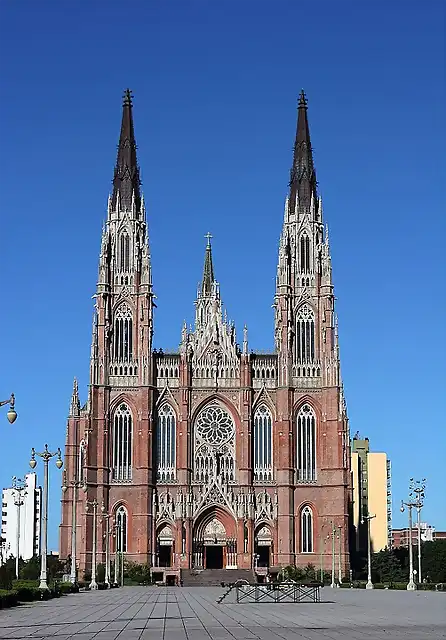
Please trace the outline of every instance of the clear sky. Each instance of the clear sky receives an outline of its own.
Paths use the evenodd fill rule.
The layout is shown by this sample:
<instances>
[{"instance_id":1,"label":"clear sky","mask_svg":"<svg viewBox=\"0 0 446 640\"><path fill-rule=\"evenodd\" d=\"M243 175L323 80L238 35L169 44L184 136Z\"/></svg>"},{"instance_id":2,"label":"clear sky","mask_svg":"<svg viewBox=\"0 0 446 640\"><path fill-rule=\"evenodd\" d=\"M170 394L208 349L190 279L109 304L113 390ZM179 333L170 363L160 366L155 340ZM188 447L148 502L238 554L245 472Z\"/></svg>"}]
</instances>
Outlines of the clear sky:
<instances>
[{"instance_id":1,"label":"clear sky","mask_svg":"<svg viewBox=\"0 0 446 640\"><path fill-rule=\"evenodd\" d=\"M406 497L409 477L428 478L424 520L446 530L445 317L445 132L444 3L439 1L307 2L291 0L39 1L2 0L0 9L1 105L1 239L0 268L3 304L0 322L2 341L1 396L16 392L18 420L12 428L0 414L1 446L0 484L8 487L12 475L26 472L31 446L63 447L73 376L79 379L82 402L86 401L92 316L102 224L112 177L120 124L122 89L133 89L136 134L149 223L157 304L155 346L178 347L183 319L192 322L196 287L202 271L206 231L213 234L215 272L229 316L235 320L240 340L243 324L247 322L251 349L273 349L273 296L278 247L295 130L297 96L302 87L307 92L312 140L325 218L329 223L343 371L351 431L369 437L373 451L386 451L392 461L394 526L405 526L407 514L399 514L399 500ZM60 512L60 473L51 465L50 548L57 549Z\"/></svg>"}]
</instances>

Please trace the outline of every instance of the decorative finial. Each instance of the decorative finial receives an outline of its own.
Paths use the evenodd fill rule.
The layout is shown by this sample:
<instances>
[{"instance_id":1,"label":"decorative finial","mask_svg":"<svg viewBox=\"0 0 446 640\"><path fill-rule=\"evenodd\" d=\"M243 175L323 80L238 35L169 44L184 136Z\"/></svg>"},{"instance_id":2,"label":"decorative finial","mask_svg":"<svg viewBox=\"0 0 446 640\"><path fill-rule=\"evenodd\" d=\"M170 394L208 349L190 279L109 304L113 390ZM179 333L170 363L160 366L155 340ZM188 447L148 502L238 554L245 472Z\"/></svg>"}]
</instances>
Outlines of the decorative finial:
<instances>
[{"instance_id":1,"label":"decorative finial","mask_svg":"<svg viewBox=\"0 0 446 640\"><path fill-rule=\"evenodd\" d=\"M299 96L298 107L303 108L301 107L306 108L308 103L304 90L302 89L300 94Z\"/></svg>"},{"instance_id":2,"label":"decorative finial","mask_svg":"<svg viewBox=\"0 0 446 640\"><path fill-rule=\"evenodd\" d=\"M210 247L211 245L210 239L211 240L213 236L208 232L204 237L207 239L207 247Z\"/></svg>"},{"instance_id":3,"label":"decorative finial","mask_svg":"<svg viewBox=\"0 0 446 640\"><path fill-rule=\"evenodd\" d=\"M128 88L127 88L124 93L123 98L123 106L128 106L132 107L132 102L133 96L130 89Z\"/></svg>"}]
</instances>

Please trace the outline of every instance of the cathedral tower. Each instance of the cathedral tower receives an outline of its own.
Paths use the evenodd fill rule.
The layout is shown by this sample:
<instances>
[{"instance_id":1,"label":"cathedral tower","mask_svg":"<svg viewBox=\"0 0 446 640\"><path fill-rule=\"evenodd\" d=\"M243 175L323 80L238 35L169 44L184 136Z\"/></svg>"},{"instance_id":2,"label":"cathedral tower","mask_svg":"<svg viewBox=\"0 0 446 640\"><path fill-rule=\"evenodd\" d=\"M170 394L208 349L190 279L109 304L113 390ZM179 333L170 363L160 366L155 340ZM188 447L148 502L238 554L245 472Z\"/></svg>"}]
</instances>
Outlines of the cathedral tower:
<instances>
[{"instance_id":1,"label":"cathedral tower","mask_svg":"<svg viewBox=\"0 0 446 640\"><path fill-rule=\"evenodd\" d=\"M293 161L280 241L275 300L275 350L271 353L249 351L247 326L239 346L235 327L224 310L212 254L211 235L207 233L203 274L197 291L194 328L183 324L178 352L153 351L153 299L149 243L136 152L131 93L125 92L116 168L102 237L93 326L88 399L82 408L75 382L68 421L65 459L68 491L62 497L61 558L71 553L73 503L76 507L76 560L81 572L92 567L93 523L85 502L95 499L109 517L115 537L111 539L112 553L123 553L127 560L149 564L155 579L174 580L195 569L221 568L254 571L259 577L289 564L303 565L323 563L326 570L331 569L331 546L327 538L335 530L343 574L349 567L348 536L350 497L349 429L341 378L328 231L323 225L322 204L318 194L305 95L300 94ZM97 530L98 561L104 562L105 519ZM86 486L86 494L72 486L73 481Z\"/></svg>"}]
</instances>

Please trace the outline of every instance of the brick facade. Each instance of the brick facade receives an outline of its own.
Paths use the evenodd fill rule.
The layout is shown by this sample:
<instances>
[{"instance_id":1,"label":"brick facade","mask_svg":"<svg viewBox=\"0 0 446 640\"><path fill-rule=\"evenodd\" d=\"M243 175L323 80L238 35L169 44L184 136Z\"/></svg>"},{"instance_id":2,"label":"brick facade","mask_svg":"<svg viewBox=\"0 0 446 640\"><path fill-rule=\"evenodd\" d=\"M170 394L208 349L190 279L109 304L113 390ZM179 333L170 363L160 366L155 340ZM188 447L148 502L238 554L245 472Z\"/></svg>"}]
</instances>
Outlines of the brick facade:
<instances>
[{"instance_id":1,"label":"brick facade","mask_svg":"<svg viewBox=\"0 0 446 640\"><path fill-rule=\"evenodd\" d=\"M213 274L211 243L208 237L203 278L196 302L196 324L193 331L183 327L178 353L157 352L151 347L154 327L151 265L143 199L140 193L130 93L126 93L113 194L109 199L107 223L103 230L93 328L88 399L82 409L75 383L67 426L65 456L67 482L84 478L88 491L77 491L77 561L81 572L91 567L93 520L85 508L86 500L96 499L111 516L111 525L119 505L127 509L126 559L156 567L163 563L171 572L183 568L214 566L250 568L258 564L272 566L313 564L331 570L331 522L337 529L336 554L340 550L343 575L349 568L348 530L351 493L348 422L341 379L328 233L323 227L321 199L317 197L305 95L300 96L295 150L280 246L275 301L275 353L268 354L249 352L246 327L241 348L236 341L234 326L227 321ZM259 479L254 470L254 420L260 407L272 420L271 477ZM130 477L118 477L123 469L116 467L116 411L125 404L132 416L130 451ZM73 486L62 495L62 522L60 528L60 557L65 558L71 554L71 521ZM161 410L168 405L173 410L175 447L167 438L166 444L156 445ZM227 425L227 442L219 448L206 444L206 438L220 438L220 422L213 422L206 411L211 405ZM175 456L173 476L166 480L167 471L159 470L159 446L168 446ZM315 429L300 437L297 417L303 406L315 416ZM303 336L304 319L298 327L299 312L305 307L313 319L314 334ZM98 561L104 561L105 522L99 520L97 537ZM117 310L131 318L131 338L117 321ZM310 533L304 534L302 510L309 505L311 512ZM300 446L315 450L315 463L305 454L299 456ZM204 440L199 442L198 421L205 420ZM123 352L119 352L118 331L124 331ZM299 444L299 439L314 438L315 444ZM117 538L111 538L111 553Z\"/></svg>"}]
</instances>

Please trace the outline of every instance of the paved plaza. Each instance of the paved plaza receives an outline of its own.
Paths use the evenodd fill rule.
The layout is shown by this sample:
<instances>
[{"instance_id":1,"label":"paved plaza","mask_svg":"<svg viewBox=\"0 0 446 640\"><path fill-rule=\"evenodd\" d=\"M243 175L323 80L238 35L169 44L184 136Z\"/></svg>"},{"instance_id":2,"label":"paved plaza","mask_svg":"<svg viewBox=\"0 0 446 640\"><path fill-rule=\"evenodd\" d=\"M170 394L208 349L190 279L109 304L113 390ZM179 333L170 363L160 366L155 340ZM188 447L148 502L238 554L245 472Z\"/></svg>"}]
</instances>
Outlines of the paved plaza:
<instances>
[{"instance_id":1,"label":"paved plaza","mask_svg":"<svg viewBox=\"0 0 446 640\"><path fill-rule=\"evenodd\" d=\"M299 640L446 640L446 594L433 592L407 592L322 589L322 602L315 604L236 604L234 593L222 604L215 603L225 590L219 588L127 587L110 591L85 592L46 602L34 603L0 611L0 640L28 638L66 640Z\"/></svg>"}]
</instances>

